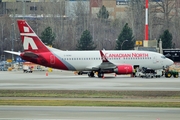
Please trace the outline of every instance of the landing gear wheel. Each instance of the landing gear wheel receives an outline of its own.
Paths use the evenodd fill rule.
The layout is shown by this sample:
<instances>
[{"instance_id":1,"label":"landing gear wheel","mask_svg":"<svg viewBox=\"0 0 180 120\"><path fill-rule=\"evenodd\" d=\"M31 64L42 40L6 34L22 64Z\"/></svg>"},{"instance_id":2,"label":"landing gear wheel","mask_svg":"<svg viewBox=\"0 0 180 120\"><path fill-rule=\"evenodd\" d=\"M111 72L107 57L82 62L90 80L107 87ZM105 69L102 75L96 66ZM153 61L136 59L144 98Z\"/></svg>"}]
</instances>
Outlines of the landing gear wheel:
<instances>
[{"instance_id":1,"label":"landing gear wheel","mask_svg":"<svg viewBox=\"0 0 180 120\"><path fill-rule=\"evenodd\" d=\"M78 75L82 75L82 72L78 72Z\"/></svg>"},{"instance_id":2,"label":"landing gear wheel","mask_svg":"<svg viewBox=\"0 0 180 120\"><path fill-rule=\"evenodd\" d=\"M98 72L98 77L101 78L104 76L104 73Z\"/></svg>"},{"instance_id":3,"label":"landing gear wheel","mask_svg":"<svg viewBox=\"0 0 180 120\"><path fill-rule=\"evenodd\" d=\"M94 74L94 72L89 72L88 75L90 77L95 77Z\"/></svg>"}]
</instances>

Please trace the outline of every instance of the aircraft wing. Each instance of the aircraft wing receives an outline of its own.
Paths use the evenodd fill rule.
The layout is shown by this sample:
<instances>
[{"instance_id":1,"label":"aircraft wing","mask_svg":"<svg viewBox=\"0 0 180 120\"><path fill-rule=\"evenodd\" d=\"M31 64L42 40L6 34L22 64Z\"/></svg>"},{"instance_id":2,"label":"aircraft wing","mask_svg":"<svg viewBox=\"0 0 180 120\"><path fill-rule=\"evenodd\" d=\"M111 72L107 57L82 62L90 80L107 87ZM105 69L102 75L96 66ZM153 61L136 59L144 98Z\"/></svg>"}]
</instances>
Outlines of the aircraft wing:
<instances>
[{"instance_id":1,"label":"aircraft wing","mask_svg":"<svg viewBox=\"0 0 180 120\"><path fill-rule=\"evenodd\" d=\"M102 62L99 66L100 69L112 69L116 68L116 65L114 63L110 62L109 61L100 49L100 53L102 61Z\"/></svg>"},{"instance_id":2,"label":"aircraft wing","mask_svg":"<svg viewBox=\"0 0 180 120\"><path fill-rule=\"evenodd\" d=\"M112 69L116 68L116 65L112 64L114 63L108 62L104 62L106 63L102 62L99 67L101 69L105 69L103 70L108 69Z\"/></svg>"},{"instance_id":3,"label":"aircraft wing","mask_svg":"<svg viewBox=\"0 0 180 120\"><path fill-rule=\"evenodd\" d=\"M115 69L116 67L117 66L110 62L107 63L101 63L100 65L96 66L91 66L87 67L88 69L93 70L97 70L101 69L102 70Z\"/></svg>"},{"instance_id":4,"label":"aircraft wing","mask_svg":"<svg viewBox=\"0 0 180 120\"><path fill-rule=\"evenodd\" d=\"M115 69L117 65L116 65L113 63L108 61L107 59L101 50L100 49L101 60L102 58L102 63L101 64L97 66L95 66L91 67L93 66L87 68L94 70L98 70L101 69L102 70Z\"/></svg>"}]
</instances>

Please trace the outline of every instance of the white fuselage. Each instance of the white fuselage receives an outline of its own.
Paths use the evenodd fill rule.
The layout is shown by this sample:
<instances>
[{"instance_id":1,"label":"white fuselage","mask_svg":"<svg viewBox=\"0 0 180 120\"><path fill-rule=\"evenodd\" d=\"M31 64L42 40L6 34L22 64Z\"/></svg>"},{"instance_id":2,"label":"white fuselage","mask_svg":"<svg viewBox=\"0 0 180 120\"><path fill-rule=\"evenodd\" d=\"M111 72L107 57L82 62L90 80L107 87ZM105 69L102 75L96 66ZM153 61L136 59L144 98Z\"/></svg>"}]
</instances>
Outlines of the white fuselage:
<instances>
[{"instance_id":1,"label":"white fuselage","mask_svg":"<svg viewBox=\"0 0 180 120\"><path fill-rule=\"evenodd\" d=\"M157 69L161 69L165 67L169 66L173 64L173 61L167 58L163 55L159 53L147 51L139 51L131 50L127 51L110 50L112 51L106 50L103 51L103 53L108 60L110 62L117 66L120 65L125 64L129 64L133 66L139 66L139 68L146 67L146 68L150 68L155 70ZM69 70L74 70L83 71L87 70L88 71L95 67L98 67L102 62L101 56L99 51L60 51L56 49L51 49L50 51L56 56L67 66Z\"/></svg>"}]
</instances>

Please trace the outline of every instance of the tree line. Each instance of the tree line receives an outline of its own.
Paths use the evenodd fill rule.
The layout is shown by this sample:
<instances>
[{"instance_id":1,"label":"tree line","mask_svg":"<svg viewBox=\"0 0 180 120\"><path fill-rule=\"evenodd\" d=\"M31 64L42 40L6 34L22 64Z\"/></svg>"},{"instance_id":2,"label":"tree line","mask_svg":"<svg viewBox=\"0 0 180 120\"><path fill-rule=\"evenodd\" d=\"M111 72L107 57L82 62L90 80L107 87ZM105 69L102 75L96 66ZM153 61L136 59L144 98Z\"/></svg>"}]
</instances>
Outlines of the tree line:
<instances>
[{"instance_id":1,"label":"tree line","mask_svg":"<svg viewBox=\"0 0 180 120\"><path fill-rule=\"evenodd\" d=\"M113 20L109 18L111 12L106 9L106 6L101 6L97 14L97 18L93 18L87 11L82 2L78 2L78 4L72 8L74 12L75 16L62 18L57 19L57 18L52 16L51 18L38 20L39 19L27 20L27 21L31 26L37 34L47 44L51 44L55 47L64 50L70 50L105 49L133 49L135 40L144 40L145 8L145 0L131 0L128 4L124 12L117 18ZM180 24L179 19L179 7L177 7L177 0L162 0L159 2L152 2L149 0L149 38L154 39L163 40L163 48L171 48L175 47L177 48L180 46L178 40L180 36L179 31ZM16 23L16 18L10 18L7 14L0 17L0 28L1 55L3 50L10 50L13 46L15 51L23 51L22 45L20 42L20 38ZM57 9L52 6L46 6L53 15L53 11L61 13L63 9L59 8ZM46 34L52 34L52 38ZM14 29L15 26L15 32Z\"/></svg>"}]
</instances>

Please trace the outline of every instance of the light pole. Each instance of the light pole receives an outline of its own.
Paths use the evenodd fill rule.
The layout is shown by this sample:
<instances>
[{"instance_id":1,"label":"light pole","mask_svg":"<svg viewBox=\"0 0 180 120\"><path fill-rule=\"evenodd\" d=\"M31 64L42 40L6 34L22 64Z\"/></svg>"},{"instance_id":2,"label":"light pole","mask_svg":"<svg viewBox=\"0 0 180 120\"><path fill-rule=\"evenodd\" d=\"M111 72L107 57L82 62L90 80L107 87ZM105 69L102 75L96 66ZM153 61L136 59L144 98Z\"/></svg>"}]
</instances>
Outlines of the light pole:
<instances>
[{"instance_id":1,"label":"light pole","mask_svg":"<svg viewBox=\"0 0 180 120\"><path fill-rule=\"evenodd\" d=\"M12 39L11 43L12 41L12 49L10 50L14 51L14 46L15 34L15 24L13 23L11 24L13 28L12 31L12 36L11 41ZM14 55L12 53L12 61L14 61Z\"/></svg>"},{"instance_id":2,"label":"light pole","mask_svg":"<svg viewBox=\"0 0 180 120\"><path fill-rule=\"evenodd\" d=\"M129 40L124 40L121 45L121 49L122 51L122 47L125 42Z\"/></svg>"}]
</instances>

